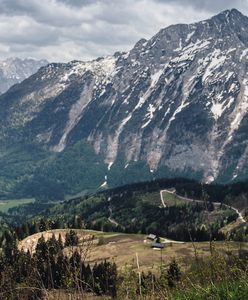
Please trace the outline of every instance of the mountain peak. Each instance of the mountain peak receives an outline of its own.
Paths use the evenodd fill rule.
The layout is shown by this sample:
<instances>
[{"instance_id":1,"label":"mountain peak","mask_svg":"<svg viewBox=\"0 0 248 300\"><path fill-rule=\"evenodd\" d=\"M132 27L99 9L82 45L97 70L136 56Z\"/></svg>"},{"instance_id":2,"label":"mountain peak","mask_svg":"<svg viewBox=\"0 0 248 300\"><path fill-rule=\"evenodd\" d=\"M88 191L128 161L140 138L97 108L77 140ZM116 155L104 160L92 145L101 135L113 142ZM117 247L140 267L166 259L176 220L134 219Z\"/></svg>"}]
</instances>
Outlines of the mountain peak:
<instances>
[{"instance_id":1,"label":"mountain peak","mask_svg":"<svg viewBox=\"0 0 248 300\"><path fill-rule=\"evenodd\" d=\"M243 15L240 11L234 8L232 9L225 10L216 15L212 17L212 19L216 19L217 18L221 20L222 22L225 19L229 20L231 18L235 21L240 20L242 18L247 18L247 17Z\"/></svg>"},{"instance_id":2,"label":"mountain peak","mask_svg":"<svg viewBox=\"0 0 248 300\"><path fill-rule=\"evenodd\" d=\"M29 58L22 59L17 57L10 57L0 61L0 94L4 93L5 92L13 85L17 83L19 83L33 74L36 73L39 68L48 64L48 60L37 60Z\"/></svg>"},{"instance_id":3,"label":"mountain peak","mask_svg":"<svg viewBox=\"0 0 248 300\"><path fill-rule=\"evenodd\" d=\"M231 15L229 14L236 15L242 15L242 13L238 10L235 8L231 8L233 9L228 9L221 12L220 13L220 14Z\"/></svg>"},{"instance_id":4,"label":"mountain peak","mask_svg":"<svg viewBox=\"0 0 248 300\"><path fill-rule=\"evenodd\" d=\"M248 136L248 81L247 76L248 42L248 19L234 8L223 12L210 19L197 23L172 25L160 31L149 40L142 39L127 53L116 54L114 57L100 58L90 62L73 62L66 64L51 64L0 97L1 106L0 115L0 135L3 142L34 143L56 152L68 151L80 141L90 145L106 164L104 171L110 183L118 173L120 180L128 173L138 175L138 168L150 178L154 176L188 176L203 179L210 182L216 179L224 182L248 177ZM116 161L116 173L108 173ZM40 174L37 166L34 174ZM55 172L50 169L45 174Z\"/></svg>"}]
</instances>

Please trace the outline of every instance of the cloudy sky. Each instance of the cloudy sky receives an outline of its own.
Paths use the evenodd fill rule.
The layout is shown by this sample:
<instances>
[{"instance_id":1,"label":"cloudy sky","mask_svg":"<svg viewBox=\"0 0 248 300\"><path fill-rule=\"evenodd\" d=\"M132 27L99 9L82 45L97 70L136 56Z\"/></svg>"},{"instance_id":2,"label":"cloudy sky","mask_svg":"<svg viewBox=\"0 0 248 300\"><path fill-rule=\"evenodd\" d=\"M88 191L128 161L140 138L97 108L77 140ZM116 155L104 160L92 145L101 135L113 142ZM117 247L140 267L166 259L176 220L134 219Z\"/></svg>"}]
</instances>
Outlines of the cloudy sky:
<instances>
[{"instance_id":1,"label":"cloudy sky","mask_svg":"<svg viewBox=\"0 0 248 300\"><path fill-rule=\"evenodd\" d=\"M85 60L113 53L118 50L123 51L130 49L140 38L151 38L159 29L175 23L189 23L205 19L223 10L230 8L236 8L248 16L248 0L0 0L0 60L10 56L41 58L45 58L51 61L67 61L75 59Z\"/></svg>"}]
</instances>

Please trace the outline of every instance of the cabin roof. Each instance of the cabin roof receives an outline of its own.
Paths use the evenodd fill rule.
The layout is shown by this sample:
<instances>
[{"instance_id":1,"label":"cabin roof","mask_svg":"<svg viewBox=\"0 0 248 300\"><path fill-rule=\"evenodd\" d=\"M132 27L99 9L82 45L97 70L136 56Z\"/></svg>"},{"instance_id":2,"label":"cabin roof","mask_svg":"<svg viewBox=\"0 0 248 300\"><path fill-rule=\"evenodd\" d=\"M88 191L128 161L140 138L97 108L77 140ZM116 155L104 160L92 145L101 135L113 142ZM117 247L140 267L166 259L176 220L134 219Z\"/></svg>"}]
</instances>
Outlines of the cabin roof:
<instances>
[{"instance_id":1,"label":"cabin roof","mask_svg":"<svg viewBox=\"0 0 248 300\"><path fill-rule=\"evenodd\" d=\"M165 245L161 243L153 243L152 246L152 248L161 248L161 249L165 247Z\"/></svg>"},{"instance_id":2,"label":"cabin roof","mask_svg":"<svg viewBox=\"0 0 248 300\"><path fill-rule=\"evenodd\" d=\"M148 238L152 239L156 239L154 238L158 237L154 234L150 234L149 233Z\"/></svg>"}]
</instances>

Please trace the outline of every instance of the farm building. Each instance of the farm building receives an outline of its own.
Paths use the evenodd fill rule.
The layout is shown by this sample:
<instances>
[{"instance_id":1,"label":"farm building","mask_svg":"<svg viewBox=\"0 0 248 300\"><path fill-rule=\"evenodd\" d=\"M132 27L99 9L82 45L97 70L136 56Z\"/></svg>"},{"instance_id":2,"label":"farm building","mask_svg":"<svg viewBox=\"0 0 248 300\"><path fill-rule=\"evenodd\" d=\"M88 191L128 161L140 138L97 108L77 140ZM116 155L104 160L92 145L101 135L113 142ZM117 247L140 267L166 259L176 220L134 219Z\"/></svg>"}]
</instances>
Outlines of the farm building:
<instances>
[{"instance_id":1,"label":"farm building","mask_svg":"<svg viewBox=\"0 0 248 300\"><path fill-rule=\"evenodd\" d=\"M155 242L156 243L154 243L150 246L154 249L164 249L165 245L164 244Z\"/></svg>"},{"instance_id":2,"label":"farm building","mask_svg":"<svg viewBox=\"0 0 248 300\"><path fill-rule=\"evenodd\" d=\"M147 237L147 239L154 241L157 237L157 236L153 234L149 234Z\"/></svg>"}]
</instances>

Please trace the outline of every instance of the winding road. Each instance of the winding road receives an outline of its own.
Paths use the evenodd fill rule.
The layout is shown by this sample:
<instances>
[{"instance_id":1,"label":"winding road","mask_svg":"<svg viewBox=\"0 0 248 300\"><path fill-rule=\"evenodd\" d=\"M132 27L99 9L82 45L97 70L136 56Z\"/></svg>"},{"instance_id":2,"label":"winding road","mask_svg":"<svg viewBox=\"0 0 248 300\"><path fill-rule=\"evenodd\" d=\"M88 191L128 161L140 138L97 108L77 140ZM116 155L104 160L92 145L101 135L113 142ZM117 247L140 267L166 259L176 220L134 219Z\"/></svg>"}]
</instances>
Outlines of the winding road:
<instances>
[{"instance_id":1,"label":"winding road","mask_svg":"<svg viewBox=\"0 0 248 300\"><path fill-rule=\"evenodd\" d=\"M165 209L166 205L163 198L163 192L166 192L173 193L167 190L160 190L160 196L162 204L162 205Z\"/></svg>"},{"instance_id":2,"label":"winding road","mask_svg":"<svg viewBox=\"0 0 248 300\"><path fill-rule=\"evenodd\" d=\"M171 191L172 190L163 189L165 190L160 190L160 196L162 205L165 209L166 206L165 201L163 196L163 192L166 192L172 194L176 196L180 199L191 202L204 203L204 201L202 200L198 200L184 197L177 194L175 190ZM237 209L236 208L226 204L222 204L224 206L235 211L238 215L237 222L238 220L242 223L246 223L246 221L242 215L242 213ZM220 202L211 202L216 206L221 206L221 204Z\"/></svg>"},{"instance_id":3,"label":"winding road","mask_svg":"<svg viewBox=\"0 0 248 300\"><path fill-rule=\"evenodd\" d=\"M110 214L108 218L108 221L117 227L117 226L121 226L120 225L118 222L111 218L112 216L112 209L109 205L109 210Z\"/></svg>"}]
</instances>

